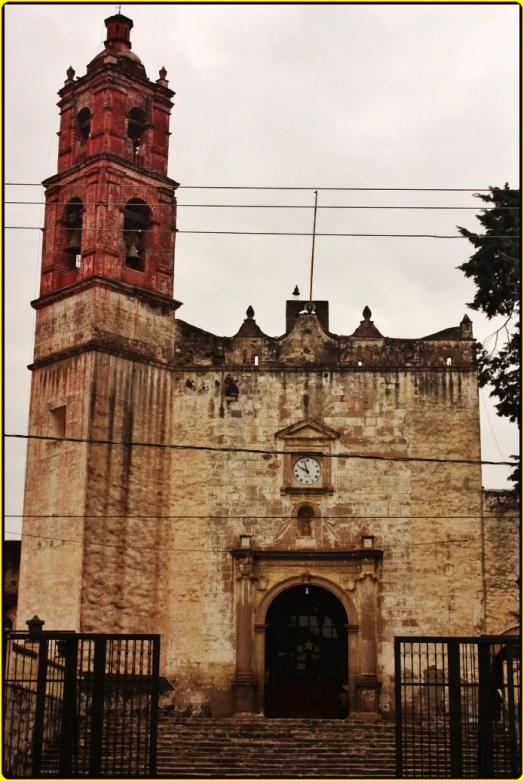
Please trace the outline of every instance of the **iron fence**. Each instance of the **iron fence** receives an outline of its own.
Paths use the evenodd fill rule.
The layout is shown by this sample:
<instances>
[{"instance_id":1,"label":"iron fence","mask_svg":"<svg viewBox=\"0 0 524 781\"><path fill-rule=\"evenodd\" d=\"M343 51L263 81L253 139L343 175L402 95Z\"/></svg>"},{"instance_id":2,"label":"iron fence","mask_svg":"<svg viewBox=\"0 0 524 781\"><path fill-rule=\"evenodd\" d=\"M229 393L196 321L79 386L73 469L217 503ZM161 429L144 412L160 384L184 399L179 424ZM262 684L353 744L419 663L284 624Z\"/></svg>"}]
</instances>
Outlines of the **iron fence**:
<instances>
[{"instance_id":1,"label":"iron fence","mask_svg":"<svg viewBox=\"0 0 524 781\"><path fill-rule=\"evenodd\" d=\"M521 773L520 638L507 636L485 636L476 638L424 637L395 637L396 761L396 776L406 778L519 778Z\"/></svg>"},{"instance_id":2,"label":"iron fence","mask_svg":"<svg viewBox=\"0 0 524 781\"><path fill-rule=\"evenodd\" d=\"M64 777L153 777L156 772L156 756L160 635L79 634L62 632L7 632L4 641L3 746L3 772L6 777Z\"/></svg>"}]
</instances>

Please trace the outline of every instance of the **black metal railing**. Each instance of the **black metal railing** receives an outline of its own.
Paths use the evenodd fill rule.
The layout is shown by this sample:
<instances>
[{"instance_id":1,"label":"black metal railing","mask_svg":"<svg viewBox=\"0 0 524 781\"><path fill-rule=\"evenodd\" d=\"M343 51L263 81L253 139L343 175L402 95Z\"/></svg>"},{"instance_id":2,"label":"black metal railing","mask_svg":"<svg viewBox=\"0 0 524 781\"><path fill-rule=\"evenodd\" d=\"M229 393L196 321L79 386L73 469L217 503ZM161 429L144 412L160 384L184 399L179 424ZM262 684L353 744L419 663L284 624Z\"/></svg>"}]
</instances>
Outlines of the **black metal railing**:
<instances>
[{"instance_id":1,"label":"black metal railing","mask_svg":"<svg viewBox=\"0 0 524 781\"><path fill-rule=\"evenodd\" d=\"M431 637L396 637L395 645L396 776L406 778L519 778L521 773L520 638L502 635L471 638Z\"/></svg>"},{"instance_id":2,"label":"black metal railing","mask_svg":"<svg viewBox=\"0 0 524 781\"><path fill-rule=\"evenodd\" d=\"M153 777L156 772L160 635L79 634L62 632L8 632L4 639L3 750L3 772L6 777L126 777Z\"/></svg>"}]
</instances>

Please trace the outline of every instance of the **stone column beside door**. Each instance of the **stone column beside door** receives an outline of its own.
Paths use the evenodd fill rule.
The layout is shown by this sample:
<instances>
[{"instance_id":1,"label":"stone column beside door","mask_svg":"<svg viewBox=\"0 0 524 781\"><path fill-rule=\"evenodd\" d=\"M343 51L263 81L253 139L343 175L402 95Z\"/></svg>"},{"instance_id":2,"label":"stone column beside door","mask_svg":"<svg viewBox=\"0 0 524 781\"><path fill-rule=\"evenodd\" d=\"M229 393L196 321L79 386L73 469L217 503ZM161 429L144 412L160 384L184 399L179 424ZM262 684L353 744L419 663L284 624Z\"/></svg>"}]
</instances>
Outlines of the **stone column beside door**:
<instances>
[{"instance_id":1,"label":"stone column beside door","mask_svg":"<svg viewBox=\"0 0 524 781\"><path fill-rule=\"evenodd\" d=\"M236 668L235 677L232 683L234 698L234 716L239 717L253 715L255 708L255 693L257 682L252 666L253 654L252 640L253 626L253 614L252 593L254 577L252 556L246 550L242 556L236 559L237 600L236 605Z\"/></svg>"},{"instance_id":2,"label":"stone column beside door","mask_svg":"<svg viewBox=\"0 0 524 781\"><path fill-rule=\"evenodd\" d=\"M357 715L369 718L379 718L379 708L380 684L377 673L377 581L378 577L375 571L375 560L363 558L361 562L361 572L359 576L361 613L360 636L361 649L360 670L356 680L357 706Z\"/></svg>"}]
</instances>

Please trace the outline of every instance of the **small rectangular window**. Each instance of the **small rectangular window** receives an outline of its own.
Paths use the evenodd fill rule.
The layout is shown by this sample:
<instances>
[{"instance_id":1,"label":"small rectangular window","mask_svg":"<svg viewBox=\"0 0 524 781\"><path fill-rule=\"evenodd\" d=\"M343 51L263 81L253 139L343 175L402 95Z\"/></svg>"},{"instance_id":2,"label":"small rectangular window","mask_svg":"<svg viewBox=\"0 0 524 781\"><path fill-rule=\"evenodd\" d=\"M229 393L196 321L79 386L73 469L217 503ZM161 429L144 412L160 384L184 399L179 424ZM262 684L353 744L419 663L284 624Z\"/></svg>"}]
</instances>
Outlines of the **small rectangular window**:
<instances>
[{"instance_id":1,"label":"small rectangular window","mask_svg":"<svg viewBox=\"0 0 524 781\"><path fill-rule=\"evenodd\" d=\"M66 423L66 406L65 405L53 409L50 411L51 423L50 435L56 437L65 437Z\"/></svg>"}]
</instances>

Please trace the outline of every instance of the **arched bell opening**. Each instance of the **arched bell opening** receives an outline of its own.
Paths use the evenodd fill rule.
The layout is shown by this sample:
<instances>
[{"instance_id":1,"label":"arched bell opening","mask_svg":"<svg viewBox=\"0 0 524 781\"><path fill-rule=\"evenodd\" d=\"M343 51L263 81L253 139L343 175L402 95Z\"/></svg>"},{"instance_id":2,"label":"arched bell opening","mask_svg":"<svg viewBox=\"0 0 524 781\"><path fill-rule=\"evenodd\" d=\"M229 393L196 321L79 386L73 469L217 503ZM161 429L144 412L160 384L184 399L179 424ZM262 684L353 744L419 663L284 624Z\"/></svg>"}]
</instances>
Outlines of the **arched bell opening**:
<instances>
[{"instance_id":1,"label":"arched bell opening","mask_svg":"<svg viewBox=\"0 0 524 781\"><path fill-rule=\"evenodd\" d=\"M265 647L264 714L270 718L297 718L342 719L347 717L349 701L348 638L348 615L342 602L329 590L307 582L286 589L277 595L268 607L265 623Z\"/></svg>"},{"instance_id":2,"label":"arched bell opening","mask_svg":"<svg viewBox=\"0 0 524 781\"><path fill-rule=\"evenodd\" d=\"M86 159L87 153L87 143L91 134L91 110L87 107L83 107L78 113L75 121L76 135L75 162L78 163L82 162Z\"/></svg>"},{"instance_id":3,"label":"arched bell opening","mask_svg":"<svg viewBox=\"0 0 524 781\"><path fill-rule=\"evenodd\" d=\"M61 222L62 226L59 239L59 252L58 265L62 277L76 271L80 266L81 262L82 240L82 232L83 204L80 198L73 198L66 205Z\"/></svg>"},{"instance_id":4,"label":"arched bell opening","mask_svg":"<svg viewBox=\"0 0 524 781\"><path fill-rule=\"evenodd\" d=\"M129 111L128 118L128 123L127 136L131 141L131 145L133 156L135 157L141 153L141 146L143 142L143 137L147 126L145 112L139 108L133 108Z\"/></svg>"},{"instance_id":5,"label":"arched bell opening","mask_svg":"<svg viewBox=\"0 0 524 781\"><path fill-rule=\"evenodd\" d=\"M80 138L85 142L89 139L90 135L91 121L91 113L89 108L85 107L78 112L76 119L76 125L78 132Z\"/></svg>"},{"instance_id":6,"label":"arched bell opening","mask_svg":"<svg viewBox=\"0 0 524 781\"><path fill-rule=\"evenodd\" d=\"M150 241L150 219L151 211L149 206L142 199L134 198L128 201L124 209L124 215L123 238L125 246L125 266L136 271L144 272L146 255Z\"/></svg>"}]
</instances>

